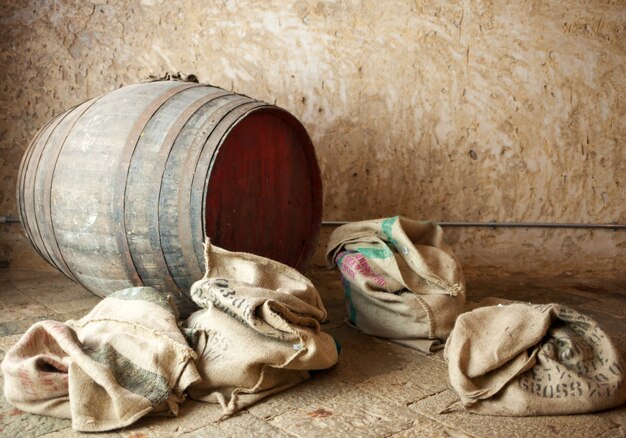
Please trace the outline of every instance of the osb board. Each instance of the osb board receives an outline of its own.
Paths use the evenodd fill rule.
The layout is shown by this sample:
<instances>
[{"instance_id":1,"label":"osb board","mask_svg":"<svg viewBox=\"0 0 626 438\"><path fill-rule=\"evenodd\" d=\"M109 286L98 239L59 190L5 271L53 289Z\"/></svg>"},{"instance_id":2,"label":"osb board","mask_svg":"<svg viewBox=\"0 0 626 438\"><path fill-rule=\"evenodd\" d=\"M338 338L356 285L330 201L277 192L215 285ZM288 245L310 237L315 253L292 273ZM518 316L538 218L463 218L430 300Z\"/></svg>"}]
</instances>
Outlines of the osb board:
<instances>
[{"instance_id":1,"label":"osb board","mask_svg":"<svg viewBox=\"0 0 626 438\"><path fill-rule=\"evenodd\" d=\"M592 222L624 222L626 159L626 37L626 7L622 1L565 1L529 2L367 1L246 0L168 2L159 0L128 1L8 0L0 12L0 60L2 64L0 95L0 215L15 215L15 185L19 160L31 136L52 116L88 98L163 71L193 72L204 81L283 106L304 122L315 143L323 177L325 218L353 220L399 214L432 220ZM451 231L451 240L465 265L494 267L505 272L525 270L619 272L625 269L626 234L622 232L490 230ZM0 231L0 259L29 265L17 225L4 225Z\"/></svg>"}]
</instances>

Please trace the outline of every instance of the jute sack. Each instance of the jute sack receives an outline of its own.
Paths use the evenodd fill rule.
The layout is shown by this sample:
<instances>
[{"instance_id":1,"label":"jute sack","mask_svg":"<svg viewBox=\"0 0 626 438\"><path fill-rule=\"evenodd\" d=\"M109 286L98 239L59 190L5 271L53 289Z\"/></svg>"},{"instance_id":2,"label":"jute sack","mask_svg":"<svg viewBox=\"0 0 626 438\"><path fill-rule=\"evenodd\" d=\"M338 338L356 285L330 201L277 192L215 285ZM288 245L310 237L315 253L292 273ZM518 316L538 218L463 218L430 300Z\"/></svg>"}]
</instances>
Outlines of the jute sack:
<instances>
[{"instance_id":1,"label":"jute sack","mask_svg":"<svg viewBox=\"0 0 626 438\"><path fill-rule=\"evenodd\" d=\"M326 369L338 361L337 347L332 337L320 330L320 323L327 315L320 296L311 282L295 270L272 260L250 254L230 252L212 245L208 240L205 246L206 272L204 278L192 285L191 298L203 309L192 314L186 322L187 333L198 354L197 368L203 379L188 389L189 398L221 404L225 417L267 396L293 386L309 377L308 370Z\"/></svg>"},{"instance_id":2,"label":"jute sack","mask_svg":"<svg viewBox=\"0 0 626 438\"><path fill-rule=\"evenodd\" d=\"M337 265L342 275L348 313L350 321L366 334L382 337L425 352L441 347L453 327L456 316L462 312L465 298L465 285L461 267L449 245L445 243L442 228L433 223L413 221L402 217L386 218L353 223L339 227L331 234L326 256L330 266Z\"/></svg>"},{"instance_id":3,"label":"jute sack","mask_svg":"<svg viewBox=\"0 0 626 438\"><path fill-rule=\"evenodd\" d=\"M67 322L45 321L33 325L7 353L2 364L5 397L10 404L26 412L71 419L73 429L80 431L105 431L127 426L148 413L176 414L186 387L200 378L194 366L195 353L187 344L177 325L175 311L164 296L152 288L138 287L114 293L96 305L92 311L80 320Z\"/></svg>"},{"instance_id":4,"label":"jute sack","mask_svg":"<svg viewBox=\"0 0 626 438\"><path fill-rule=\"evenodd\" d=\"M519 416L587 413L618 406L626 401L626 386L624 380L624 368L620 354L605 333L594 320L560 304L535 305L520 303L512 303L478 308L460 316L446 344L444 354L448 364L450 381L466 410L477 414Z\"/></svg>"}]
</instances>

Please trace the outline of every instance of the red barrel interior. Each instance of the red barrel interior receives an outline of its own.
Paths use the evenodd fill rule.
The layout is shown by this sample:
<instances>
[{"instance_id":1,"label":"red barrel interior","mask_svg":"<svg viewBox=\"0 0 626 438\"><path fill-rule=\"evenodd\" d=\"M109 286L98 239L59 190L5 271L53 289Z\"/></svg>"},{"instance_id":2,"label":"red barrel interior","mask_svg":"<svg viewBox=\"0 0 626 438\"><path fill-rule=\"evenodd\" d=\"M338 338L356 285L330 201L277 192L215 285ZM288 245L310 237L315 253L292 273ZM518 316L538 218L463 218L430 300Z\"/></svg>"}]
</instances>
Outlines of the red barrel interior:
<instances>
[{"instance_id":1,"label":"red barrel interior","mask_svg":"<svg viewBox=\"0 0 626 438\"><path fill-rule=\"evenodd\" d=\"M207 236L217 245L233 251L243 251L268 257L291 266L301 267L312 254L318 237L321 218L321 183L319 171L312 144L302 125L289 114L280 110L263 108L243 118L229 133L218 150L212 166L206 198L205 223Z\"/></svg>"}]
</instances>

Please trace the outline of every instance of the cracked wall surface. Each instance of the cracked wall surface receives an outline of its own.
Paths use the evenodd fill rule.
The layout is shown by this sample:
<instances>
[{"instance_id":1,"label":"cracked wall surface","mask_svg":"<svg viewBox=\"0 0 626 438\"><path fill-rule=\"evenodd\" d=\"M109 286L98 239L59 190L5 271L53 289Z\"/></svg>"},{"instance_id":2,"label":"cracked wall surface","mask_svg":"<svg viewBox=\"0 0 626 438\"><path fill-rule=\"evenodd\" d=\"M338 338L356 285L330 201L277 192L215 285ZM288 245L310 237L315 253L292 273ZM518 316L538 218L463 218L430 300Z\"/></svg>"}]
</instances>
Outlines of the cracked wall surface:
<instances>
[{"instance_id":1,"label":"cracked wall surface","mask_svg":"<svg viewBox=\"0 0 626 438\"><path fill-rule=\"evenodd\" d=\"M15 186L20 158L33 134L51 117L91 97L166 71L194 72L200 80L276 104L292 112L306 126L316 146L324 184L324 219L353 220L402 214L415 218L447 221L625 222L626 128L626 6L623 1L534 1L514 3L491 1L384 1L243 0L205 1L6 0L0 13L1 112L0 117L0 215L16 215ZM453 229L447 235L465 265L503 272L530 271L565 273L591 272L618 275L625 271L626 236L624 232L577 230L501 230ZM35 263L29 245L16 225L1 225L0 258L16 266Z\"/></svg>"}]
</instances>

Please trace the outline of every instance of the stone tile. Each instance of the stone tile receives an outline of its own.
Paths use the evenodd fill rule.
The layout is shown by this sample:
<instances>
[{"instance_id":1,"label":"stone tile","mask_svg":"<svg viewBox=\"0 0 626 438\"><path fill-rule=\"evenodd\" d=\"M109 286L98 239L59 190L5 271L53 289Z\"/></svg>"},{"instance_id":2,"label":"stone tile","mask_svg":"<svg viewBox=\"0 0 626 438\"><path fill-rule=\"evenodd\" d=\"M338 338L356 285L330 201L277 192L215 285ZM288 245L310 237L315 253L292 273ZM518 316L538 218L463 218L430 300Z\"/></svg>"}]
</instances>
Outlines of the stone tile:
<instances>
[{"instance_id":1,"label":"stone tile","mask_svg":"<svg viewBox=\"0 0 626 438\"><path fill-rule=\"evenodd\" d=\"M83 310L77 312L67 313L56 313L49 309L49 313L35 317L4 322L0 322L0 337L18 334L22 334L32 325L39 321L50 320L64 322L69 319L78 319L86 314L87 312Z\"/></svg>"},{"instance_id":2,"label":"stone tile","mask_svg":"<svg viewBox=\"0 0 626 438\"><path fill-rule=\"evenodd\" d=\"M341 325L347 318L343 289L340 279L340 275L338 271L324 268L318 269L312 270L307 274L318 290L328 313L327 319L330 326L336 326Z\"/></svg>"},{"instance_id":3,"label":"stone tile","mask_svg":"<svg viewBox=\"0 0 626 438\"><path fill-rule=\"evenodd\" d=\"M317 247L309 263L310 270L328 269L326 267L327 263L325 259L325 255L328 242L331 234L338 227L334 226L321 226L320 233ZM306 273L308 276L309 272Z\"/></svg>"},{"instance_id":4,"label":"stone tile","mask_svg":"<svg viewBox=\"0 0 626 438\"><path fill-rule=\"evenodd\" d=\"M203 427L211 425L218 420L221 415L221 408L218 404L202 403L191 400L187 400L181 405L178 417L152 416L144 417L135 424L117 432L123 437L130 438L144 438L170 436L174 436L197 430Z\"/></svg>"},{"instance_id":5,"label":"stone tile","mask_svg":"<svg viewBox=\"0 0 626 438\"><path fill-rule=\"evenodd\" d=\"M324 299L324 303L326 307L327 311L327 317L326 321L322 325L322 330L327 331L332 328L341 327L346 325L347 317L346 309L345 304L343 297L340 298Z\"/></svg>"},{"instance_id":6,"label":"stone tile","mask_svg":"<svg viewBox=\"0 0 626 438\"><path fill-rule=\"evenodd\" d=\"M271 424L284 431L299 436L383 436L399 432L412 426L416 416L405 407L409 404L447 389L447 368L441 360L423 355L415 351L390 342L370 337L348 327L330 331L343 345L339 363L332 371L328 372L327 379L316 384L310 383L309 387L312 397L298 397L306 388L303 384L272 399L249 408L250 412L267 419ZM312 391L319 386L325 388L321 394ZM277 414L281 409L285 413Z\"/></svg>"},{"instance_id":7,"label":"stone tile","mask_svg":"<svg viewBox=\"0 0 626 438\"><path fill-rule=\"evenodd\" d=\"M586 294L587 296L609 298L617 294L624 294L626 291L626 279L622 274L622 278L614 277L615 278L597 277L557 277L556 284L560 289L570 289L575 290L579 293ZM556 282L552 281L553 285Z\"/></svg>"},{"instance_id":8,"label":"stone tile","mask_svg":"<svg viewBox=\"0 0 626 438\"><path fill-rule=\"evenodd\" d=\"M80 319L87 314L90 309L86 309L84 310L80 310L69 312L57 313L50 315L50 319L61 322L64 322L68 320L76 320Z\"/></svg>"},{"instance_id":9,"label":"stone tile","mask_svg":"<svg viewBox=\"0 0 626 438\"><path fill-rule=\"evenodd\" d=\"M77 432L70 428L66 428L57 431L42 435L38 438L67 438L74 437L74 438L90 436L84 433ZM96 434L91 435L100 438L118 438L121 436L115 432L99 432Z\"/></svg>"},{"instance_id":10,"label":"stone tile","mask_svg":"<svg viewBox=\"0 0 626 438\"><path fill-rule=\"evenodd\" d=\"M13 281L13 285L21 292L25 295L34 299L41 303L48 304L53 303L63 303L76 300L93 297L93 294L81 286L64 277L53 279L54 280L44 279Z\"/></svg>"},{"instance_id":11,"label":"stone tile","mask_svg":"<svg viewBox=\"0 0 626 438\"><path fill-rule=\"evenodd\" d=\"M519 273L508 276L500 276L496 278L487 278L483 275L467 278L468 299L475 301L479 301L483 298L490 296L540 303L556 302L570 306L584 312L584 309L590 309L622 317L626 316L626 284L618 279L601 279L572 277L534 278Z\"/></svg>"},{"instance_id":12,"label":"stone tile","mask_svg":"<svg viewBox=\"0 0 626 438\"><path fill-rule=\"evenodd\" d=\"M350 437L354 436L371 437L389 436L407 429L411 427L416 417L415 413L411 411L400 401L378 397L374 394L356 387L329 400L304 407L300 407L268 420L270 424L279 429L295 436L312 437Z\"/></svg>"},{"instance_id":13,"label":"stone tile","mask_svg":"<svg viewBox=\"0 0 626 438\"><path fill-rule=\"evenodd\" d=\"M267 422L245 411L232 417L185 434L184 437L202 438L206 437L227 438L234 438L260 436L284 438L293 436L278 429Z\"/></svg>"},{"instance_id":14,"label":"stone tile","mask_svg":"<svg viewBox=\"0 0 626 438\"><path fill-rule=\"evenodd\" d=\"M60 419L52 417L37 415L26 413L9 405L6 401L3 396L0 396L0 436L16 438L23 437L36 437L67 428L70 426L70 421L66 419Z\"/></svg>"},{"instance_id":15,"label":"stone tile","mask_svg":"<svg viewBox=\"0 0 626 438\"><path fill-rule=\"evenodd\" d=\"M269 419L285 413L296 408L319 404L340 394L348 391L354 386L340 380L340 376L335 368L313 373L312 378L293 387L281 393L270 396L249 407L247 410L257 417L264 419Z\"/></svg>"},{"instance_id":16,"label":"stone tile","mask_svg":"<svg viewBox=\"0 0 626 438\"><path fill-rule=\"evenodd\" d=\"M6 280L0 280L0 310L5 309L12 309L16 307L31 304L36 304L37 302L31 298L23 294L17 289L13 285L10 281L5 279Z\"/></svg>"},{"instance_id":17,"label":"stone tile","mask_svg":"<svg viewBox=\"0 0 626 438\"><path fill-rule=\"evenodd\" d=\"M449 388L447 366L442 362L425 357L417 356L415 361L400 370L376 376L356 385L363 393L375 398L388 401L400 405L408 405L425 398L441 392Z\"/></svg>"},{"instance_id":18,"label":"stone tile","mask_svg":"<svg viewBox=\"0 0 626 438\"><path fill-rule=\"evenodd\" d=\"M421 415L417 415L413 421L409 428L389 436L395 438L411 438L420 437L443 438L470 438L472 436L458 429L449 427Z\"/></svg>"},{"instance_id":19,"label":"stone tile","mask_svg":"<svg viewBox=\"0 0 626 438\"><path fill-rule=\"evenodd\" d=\"M527 417L508 417L486 416L467 413L461 410L443 414L438 413L458 399L453 390L447 390L441 393L425 399L409 406L410 409L450 428L456 429L473 436L480 437L497 437L510 438L519 437L523 438L530 437L565 436L569 438L588 437L594 437L616 428L616 424L607 413L586 415L541 416Z\"/></svg>"},{"instance_id":20,"label":"stone tile","mask_svg":"<svg viewBox=\"0 0 626 438\"><path fill-rule=\"evenodd\" d=\"M334 286L340 286L340 272L335 268L329 268L324 265L313 265L305 274L316 286L321 293L338 289Z\"/></svg>"},{"instance_id":21,"label":"stone tile","mask_svg":"<svg viewBox=\"0 0 626 438\"><path fill-rule=\"evenodd\" d=\"M589 300L585 297L572 292L564 294L563 291L556 288L529 285L503 285L494 280L494 285L483 285L480 287L473 286L468 284L468 291L467 296L469 300L478 302L487 297L495 297L526 302L530 302L538 304L557 303L563 304L575 308L584 304Z\"/></svg>"},{"instance_id":22,"label":"stone tile","mask_svg":"<svg viewBox=\"0 0 626 438\"><path fill-rule=\"evenodd\" d=\"M447 388L447 368L441 359L423 355L415 351L396 344L366 335L348 326L342 326L328 331L342 346L342 351L337 365L329 370L313 373L312 379L286 391L263 400L248 409L255 415L264 418L272 418L295 408L321 403L350 391L355 386L366 394L373 391L376 396L390 392L390 396L400 397L400 401L414 401Z\"/></svg>"},{"instance_id":23,"label":"stone tile","mask_svg":"<svg viewBox=\"0 0 626 438\"><path fill-rule=\"evenodd\" d=\"M36 302L32 302L27 304L7 307L0 309L0 323L5 322L9 322L18 320L31 319L40 317L51 313L53 310Z\"/></svg>"},{"instance_id":24,"label":"stone tile","mask_svg":"<svg viewBox=\"0 0 626 438\"><path fill-rule=\"evenodd\" d=\"M222 411L217 405L185 401L177 418L149 417L117 433L98 434L98 437L118 437L139 438L183 435L202 436L402 436L473 436L477 437L554 436L623 436L626 428L626 407L594 415L520 418L487 417L457 412L439 415L438 411L457 398L448 387L447 368L441 352L428 356L385 340L366 335L344 324L345 316L344 299L338 272L313 265L308 274L320 291L329 315L323 329L335 337L343 347L339 364L331 369L314 373L311 380L259 402L234 417L216 423ZM0 359L32 323L43 319L67 320L81 318L99 299L57 272L2 270L0 274ZM565 303L597 319L612 337L626 360L626 337L623 333L626 291L602 281L583 281L574 278L532 279L520 273L502 278L469 277L470 299L478 300L486 296L498 296L525 301ZM13 419L23 412L5 418L0 404L0 427L11 428L6 436L41 436L56 438L80 435L70 430L68 421L35 416Z\"/></svg>"},{"instance_id":25,"label":"stone tile","mask_svg":"<svg viewBox=\"0 0 626 438\"><path fill-rule=\"evenodd\" d=\"M21 338L22 334L15 334L17 335L13 335L2 337L0 337L0 361L3 360L6 353L17 341Z\"/></svg>"},{"instance_id":26,"label":"stone tile","mask_svg":"<svg viewBox=\"0 0 626 438\"><path fill-rule=\"evenodd\" d=\"M552 285L544 279L536 279L537 285L533 284L533 280L523 276L524 281L518 282L509 279L509 281L493 280L494 286L490 286L482 281L469 292L470 300L478 301L488 296L495 296L508 299L538 303L548 303L555 302L569 306L582 313L594 318L607 333L614 339L623 334L623 328L626 324L626 289L621 288L610 282L606 285L589 279L587 285L579 280L564 279L554 278Z\"/></svg>"},{"instance_id":27,"label":"stone tile","mask_svg":"<svg viewBox=\"0 0 626 438\"><path fill-rule=\"evenodd\" d=\"M38 279L48 279L65 278L64 275L51 267L48 269L42 269L38 270L28 269L0 269L0 279L5 279L11 281L17 281L26 280L30 281Z\"/></svg>"},{"instance_id":28,"label":"stone tile","mask_svg":"<svg viewBox=\"0 0 626 438\"><path fill-rule=\"evenodd\" d=\"M92 293L80 286L69 284L67 288L41 289L21 289L22 293L38 302L46 305L52 303L68 303L72 301L86 298L90 298L94 296Z\"/></svg>"},{"instance_id":29,"label":"stone tile","mask_svg":"<svg viewBox=\"0 0 626 438\"><path fill-rule=\"evenodd\" d=\"M54 300L50 302L46 305L56 312L61 313L71 313L82 312L83 315L87 313L96 305L103 299L94 295L90 294L90 296L69 301L65 302L61 302Z\"/></svg>"},{"instance_id":30,"label":"stone tile","mask_svg":"<svg viewBox=\"0 0 626 438\"><path fill-rule=\"evenodd\" d=\"M442 348L433 353L432 355L426 356L432 360L436 360L446 365L446 371L447 369L447 363L444 358L444 349Z\"/></svg>"},{"instance_id":31,"label":"stone tile","mask_svg":"<svg viewBox=\"0 0 626 438\"><path fill-rule=\"evenodd\" d=\"M592 300L588 300L585 304L580 306L581 312L595 312L593 313L608 315L622 320L626 320L626 295L625 293L621 299L604 298Z\"/></svg>"},{"instance_id":32,"label":"stone tile","mask_svg":"<svg viewBox=\"0 0 626 438\"><path fill-rule=\"evenodd\" d=\"M342 346L339 362L336 366L337 378L344 382L354 384L365 381L375 376L382 375L405 368L409 363L423 356L416 351L382 339L366 335L361 332L346 325L334 328L330 328L326 331L333 336Z\"/></svg>"},{"instance_id":33,"label":"stone tile","mask_svg":"<svg viewBox=\"0 0 626 438\"><path fill-rule=\"evenodd\" d=\"M11 335L22 334L26 332L30 326L39 321L54 319L49 315L44 315L30 318L13 320L11 321L0 322L0 337L10 336Z\"/></svg>"},{"instance_id":34,"label":"stone tile","mask_svg":"<svg viewBox=\"0 0 626 438\"><path fill-rule=\"evenodd\" d=\"M299 436L388 436L415 426L416 415L408 409L407 405L447 389L447 369L442 361L428 357L394 344L370 338L370 342L361 342L358 348L352 348L349 342L342 352L347 352L347 357L342 357L336 371L337 375L328 378L333 380L348 382L350 386L344 386L332 396L332 391L325 397L320 397L318 393L311 399L300 400L295 404L282 406L287 411L280 415L267 416L268 410L261 404L249 409L256 415L263 415L274 426L291 434ZM368 372L351 360L359 358L368 368L383 367L386 372ZM372 345L379 357L375 360L366 356Z\"/></svg>"}]
</instances>

